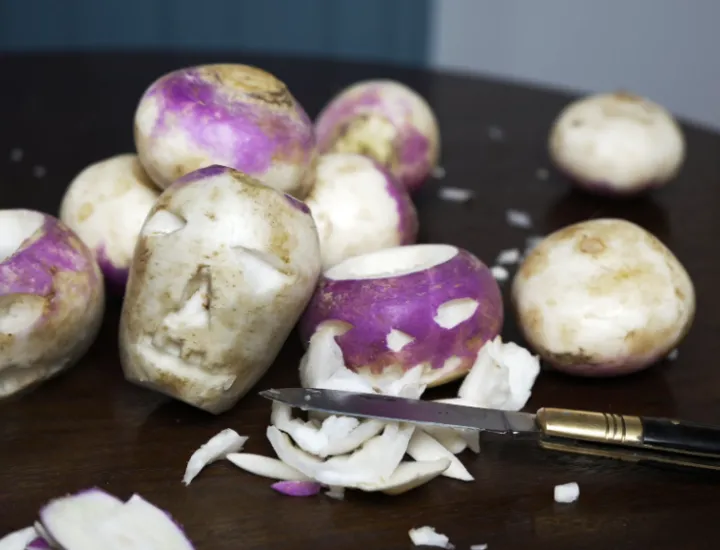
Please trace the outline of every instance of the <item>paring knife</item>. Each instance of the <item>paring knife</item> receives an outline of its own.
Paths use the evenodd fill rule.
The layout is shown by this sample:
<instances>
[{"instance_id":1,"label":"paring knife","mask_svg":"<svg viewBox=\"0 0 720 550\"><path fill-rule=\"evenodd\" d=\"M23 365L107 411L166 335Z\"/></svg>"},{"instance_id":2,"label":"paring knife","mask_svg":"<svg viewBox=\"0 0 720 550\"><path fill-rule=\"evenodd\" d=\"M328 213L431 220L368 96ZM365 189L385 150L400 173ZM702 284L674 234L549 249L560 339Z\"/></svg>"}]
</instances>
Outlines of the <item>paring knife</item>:
<instances>
[{"instance_id":1,"label":"paring knife","mask_svg":"<svg viewBox=\"0 0 720 550\"><path fill-rule=\"evenodd\" d=\"M679 420L555 408L541 408L536 413L516 412L480 408L372 394L364 394L331 390L288 388L262 391L260 396L306 410L314 410L334 414L475 430L536 439L544 449L617 459L638 463L649 463L720 471L720 426L706 425Z\"/></svg>"}]
</instances>

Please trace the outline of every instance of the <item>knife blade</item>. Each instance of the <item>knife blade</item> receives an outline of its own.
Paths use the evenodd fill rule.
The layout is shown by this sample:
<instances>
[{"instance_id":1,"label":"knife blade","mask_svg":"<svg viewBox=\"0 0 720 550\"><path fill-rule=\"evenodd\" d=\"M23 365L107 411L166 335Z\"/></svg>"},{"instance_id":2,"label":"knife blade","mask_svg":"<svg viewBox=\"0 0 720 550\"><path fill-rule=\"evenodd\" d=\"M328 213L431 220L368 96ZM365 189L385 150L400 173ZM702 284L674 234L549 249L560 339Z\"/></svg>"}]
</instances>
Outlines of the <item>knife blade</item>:
<instances>
[{"instance_id":1,"label":"knife blade","mask_svg":"<svg viewBox=\"0 0 720 550\"><path fill-rule=\"evenodd\" d=\"M498 434L529 437L537 440L541 447L550 450L618 459L638 463L646 463L720 471L720 426L709 425L673 419L543 407L534 413L507 411L383 395L308 388L285 388L261 391L260 396L304 410L313 410L332 414L476 430Z\"/></svg>"}]
</instances>

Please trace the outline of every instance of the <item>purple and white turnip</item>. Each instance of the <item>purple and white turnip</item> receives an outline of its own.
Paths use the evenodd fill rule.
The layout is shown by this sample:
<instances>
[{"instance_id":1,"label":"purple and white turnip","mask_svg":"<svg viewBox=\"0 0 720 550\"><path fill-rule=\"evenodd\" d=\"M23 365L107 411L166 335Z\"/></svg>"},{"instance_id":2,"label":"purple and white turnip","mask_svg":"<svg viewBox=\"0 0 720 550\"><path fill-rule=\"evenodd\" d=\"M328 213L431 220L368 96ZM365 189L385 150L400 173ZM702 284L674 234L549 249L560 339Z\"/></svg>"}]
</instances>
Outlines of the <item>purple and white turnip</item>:
<instances>
[{"instance_id":1,"label":"purple and white turnip","mask_svg":"<svg viewBox=\"0 0 720 550\"><path fill-rule=\"evenodd\" d=\"M211 64L180 69L164 75L151 84L140 100L135 115L135 143L141 162L150 176L160 188L166 188L176 179L198 169L217 164L230 167L250 175L269 186L303 199L312 185L315 159L315 139L311 120L283 82L270 73L255 67L236 64Z\"/></svg>"},{"instance_id":2,"label":"purple and white turnip","mask_svg":"<svg viewBox=\"0 0 720 550\"><path fill-rule=\"evenodd\" d=\"M74 232L54 217L37 211L21 209L0 210L0 400L35 386L74 365L87 351L96 338L101 324L105 306L102 274L91 252Z\"/></svg>"},{"instance_id":3,"label":"purple and white turnip","mask_svg":"<svg viewBox=\"0 0 720 550\"><path fill-rule=\"evenodd\" d=\"M481 347L500 333L503 322L503 305L500 290L488 267L471 253L448 244L418 244L390 248L350 258L327 270L321 278L317 289L300 323L300 333L306 345L315 331L325 323L339 324L345 329L335 337L348 368L359 373L376 385L398 379L407 371L421 364L423 372L420 383L435 386L463 377L472 366Z\"/></svg>"},{"instance_id":4,"label":"purple and white turnip","mask_svg":"<svg viewBox=\"0 0 720 550\"><path fill-rule=\"evenodd\" d=\"M396 183L390 174L369 158L353 153L329 153L319 157L315 184L305 201L312 213L318 229L324 270L350 257L387 248L415 243L418 231L418 219L416 209L405 189Z\"/></svg>"},{"instance_id":5,"label":"purple and white turnip","mask_svg":"<svg viewBox=\"0 0 720 550\"><path fill-rule=\"evenodd\" d=\"M159 197L142 228L131 267L120 323L120 360L127 379L213 413L220 413L232 407L252 387L271 365L311 297L321 270L320 246L315 224L307 206L298 200L263 184L247 175L226 167L212 166L193 172L178 180Z\"/></svg>"},{"instance_id":6,"label":"purple and white turnip","mask_svg":"<svg viewBox=\"0 0 720 550\"><path fill-rule=\"evenodd\" d=\"M530 252L520 267L513 282L512 297L520 327L531 348L557 370L584 376L613 376L637 371L652 365L677 346L689 330L694 318L696 303L694 287L689 275L676 256L652 234L634 223L619 219L593 219L568 226L549 235Z\"/></svg>"},{"instance_id":7,"label":"purple and white turnip","mask_svg":"<svg viewBox=\"0 0 720 550\"><path fill-rule=\"evenodd\" d=\"M551 158L556 166L570 177L575 185L593 193L612 196L628 196L665 185L675 178L685 159L686 151L684 137L681 128L670 112L658 104L646 98L623 92L590 95L572 102L561 111L552 126L549 137L549 150Z\"/></svg>"},{"instance_id":8,"label":"purple and white turnip","mask_svg":"<svg viewBox=\"0 0 720 550\"><path fill-rule=\"evenodd\" d=\"M68 186L60 206L60 219L77 234L93 252L106 280L108 290L122 294L125 288L128 272L138 235L147 215L160 193L145 172L136 154L120 154L92 164L81 171Z\"/></svg>"},{"instance_id":9,"label":"purple and white turnip","mask_svg":"<svg viewBox=\"0 0 720 550\"><path fill-rule=\"evenodd\" d=\"M391 173L396 180L410 192L417 190L437 165L440 147L440 136L437 120L430 106L417 92L406 85L392 80L369 80L356 83L344 89L331 100L316 118L315 130L319 152L358 153L372 158Z\"/></svg>"}]
</instances>

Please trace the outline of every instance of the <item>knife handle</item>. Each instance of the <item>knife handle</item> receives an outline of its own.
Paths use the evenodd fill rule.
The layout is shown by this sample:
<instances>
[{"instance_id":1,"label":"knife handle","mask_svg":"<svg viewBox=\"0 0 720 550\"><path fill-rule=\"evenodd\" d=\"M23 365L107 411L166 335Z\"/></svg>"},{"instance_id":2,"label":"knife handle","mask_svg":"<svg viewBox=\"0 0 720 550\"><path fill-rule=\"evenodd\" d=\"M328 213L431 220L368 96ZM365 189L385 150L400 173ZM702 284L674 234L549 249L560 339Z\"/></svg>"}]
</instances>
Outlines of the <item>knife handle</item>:
<instances>
[{"instance_id":1,"label":"knife handle","mask_svg":"<svg viewBox=\"0 0 720 550\"><path fill-rule=\"evenodd\" d=\"M544 436L555 439L559 438L636 448L663 453L689 455L714 459L720 459L720 427L670 419L550 408L543 408L538 411L536 417L538 425Z\"/></svg>"}]
</instances>

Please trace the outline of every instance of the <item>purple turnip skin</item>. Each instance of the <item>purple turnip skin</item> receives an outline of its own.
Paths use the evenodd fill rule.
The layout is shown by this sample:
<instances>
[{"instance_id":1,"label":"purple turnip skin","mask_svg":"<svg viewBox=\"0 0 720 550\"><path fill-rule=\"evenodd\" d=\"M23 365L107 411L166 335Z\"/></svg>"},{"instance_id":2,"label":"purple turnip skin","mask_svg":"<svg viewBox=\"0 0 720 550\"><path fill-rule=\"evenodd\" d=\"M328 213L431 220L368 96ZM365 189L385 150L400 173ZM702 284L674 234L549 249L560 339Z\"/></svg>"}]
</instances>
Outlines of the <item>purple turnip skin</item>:
<instances>
[{"instance_id":1,"label":"purple turnip skin","mask_svg":"<svg viewBox=\"0 0 720 550\"><path fill-rule=\"evenodd\" d=\"M144 170L136 154L121 154L99 161L88 166L77 175L67 188L60 207L60 219L77 234L92 251L105 277L107 292L122 296L127 281L128 271L142 224L160 193Z\"/></svg>"},{"instance_id":2,"label":"purple turnip skin","mask_svg":"<svg viewBox=\"0 0 720 550\"><path fill-rule=\"evenodd\" d=\"M336 152L360 153L371 157L390 171L399 183L411 192L418 189L437 165L440 145L439 129L435 116L426 101L412 89L398 82L387 80L371 80L357 83L345 89L332 99L316 118L315 129L319 153Z\"/></svg>"},{"instance_id":3,"label":"purple turnip skin","mask_svg":"<svg viewBox=\"0 0 720 550\"><path fill-rule=\"evenodd\" d=\"M416 242L419 227L417 211L407 191L395 181L389 172L367 157L352 153L328 153L319 157L314 187L305 200L317 224L323 258L323 268L326 269L349 257L395 246L412 244Z\"/></svg>"},{"instance_id":4,"label":"purple turnip skin","mask_svg":"<svg viewBox=\"0 0 720 550\"><path fill-rule=\"evenodd\" d=\"M446 247L450 252L446 260L429 268L395 276L391 275L360 279L333 279L333 272L364 256L352 258L325 272L298 326L305 346L319 325L329 321L345 323L350 329L335 337L342 351L346 366L369 377L400 376L402 372L420 364L428 365L422 381L430 386L437 386L464 376L472 366L480 348L500 333L503 322L503 302L498 284L485 264L467 251L446 245L411 245L381 251L375 254L399 255L405 249L428 247ZM470 317L451 328L443 328L434 320L440 305L463 299L475 300L479 305ZM388 334L394 329L414 338L397 352L388 346Z\"/></svg>"},{"instance_id":5,"label":"purple turnip skin","mask_svg":"<svg viewBox=\"0 0 720 550\"><path fill-rule=\"evenodd\" d=\"M38 384L69 368L85 354L97 336L103 318L105 292L102 274L91 252L75 233L59 220L47 214L30 210L0 210L0 287L0 399L8 397Z\"/></svg>"},{"instance_id":6,"label":"purple turnip skin","mask_svg":"<svg viewBox=\"0 0 720 550\"><path fill-rule=\"evenodd\" d=\"M145 91L136 110L134 131L136 147L141 161L147 172L159 187L166 188L176 179L198 169L217 164L233 168L256 178L264 184L302 199L312 186L316 158L314 133L311 120L283 82L267 72L251 66L231 64L214 64L181 69L162 76Z\"/></svg>"}]
</instances>

